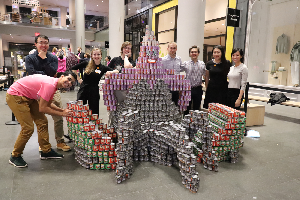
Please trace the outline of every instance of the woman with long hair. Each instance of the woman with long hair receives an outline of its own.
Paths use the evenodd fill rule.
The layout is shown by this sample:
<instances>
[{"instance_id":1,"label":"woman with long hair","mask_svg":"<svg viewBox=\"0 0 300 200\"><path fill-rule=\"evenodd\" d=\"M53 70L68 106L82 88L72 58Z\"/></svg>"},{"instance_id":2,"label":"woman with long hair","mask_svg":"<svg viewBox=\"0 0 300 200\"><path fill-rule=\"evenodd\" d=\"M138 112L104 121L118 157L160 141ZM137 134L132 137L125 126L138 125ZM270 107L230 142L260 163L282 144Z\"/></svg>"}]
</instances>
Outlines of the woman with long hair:
<instances>
[{"instance_id":1,"label":"woman with long hair","mask_svg":"<svg viewBox=\"0 0 300 200\"><path fill-rule=\"evenodd\" d=\"M102 54L101 50L98 48L94 48L91 53L91 59L89 62L85 61L76 65L72 67L72 69L76 74L78 69L83 69L85 68L83 77L82 81L78 76L78 81L80 84L80 88L77 95L77 100L83 100L84 105L85 104L89 103L89 108L91 109L93 114L99 114L99 102L100 98L99 91L99 82L102 76L107 72L112 71L112 69L108 67L101 64ZM113 71L114 73L118 71Z\"/></svg>"},{"instance_id":2,"label":"woman with long hair","mask_svg":"<svg viewBox=\"0 0 300 200\"><path fill-rule=\"evenodd\" d=\"M227 102L227 106L237 109L241 109L240 108L242 101L244 92L246 88L247 81L248 75L248 70L247 66L243 64L244 58L244 54L242 49L238 48L234 49L231 54L234 65L230 67L230 70L228 74L229 83L228 88Z\"/></svg>"},{"instance_id":3,"label":"woman with long hair","mask_svg":"<svg viewBox=\"0 0 300 200\"><path fill-rule=\"evenodd\" d=\"M203 107L208 109L208 104L211 103L218 103L226 105L227 101L227 94L228 88L227 75L229 71L231 65L230 61L226 60L224 48L220 45L218 45L213 47L212 53L214 58L206 63L206 74L205 79L206 93Z\"/></svg>"}]
</instances>

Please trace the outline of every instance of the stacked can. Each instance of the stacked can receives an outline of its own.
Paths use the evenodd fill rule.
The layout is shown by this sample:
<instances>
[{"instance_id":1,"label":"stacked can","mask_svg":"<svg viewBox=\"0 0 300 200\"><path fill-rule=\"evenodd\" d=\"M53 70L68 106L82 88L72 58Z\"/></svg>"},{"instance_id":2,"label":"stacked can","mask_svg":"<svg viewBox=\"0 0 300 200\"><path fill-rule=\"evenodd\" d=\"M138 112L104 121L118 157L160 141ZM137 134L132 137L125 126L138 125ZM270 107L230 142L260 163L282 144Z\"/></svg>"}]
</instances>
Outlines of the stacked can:
<instances>
[{"instance_id":1,"label":"stacked can","mask_svg":"<svg viewBox=\"0 0 300 200\"><path fill-rule=\"evenodd\" d=\"M114 128L109 128L106 124L102 122L102 119L98 119L98 114L92 114L91 110L88 110L89 106L87 105L82 105L82 101L78 100L77 102L71 102L67 103L67 108L73 111L73 117L67 117L68 132L70 136L74 141L75 157L79 164L88 169L116 169L116 160L115 143L113 143L112 139L117 137Z\"/></svg>"},{"instance_id":2,"label":"stacked can","mask_svg":"<svg viewBox=\"0 0 300 200\"><path fill-rule=\"evenodd\" d=\"M228 107L224 105L215 103L211 103L209 106L209 113L208 118L213 130L213 134L212 147L219 161L228 161L234 163L238 161L239 152L239 148L243 147L243 139L245 132L246 117L244 112Z\"/></svg>"},{"instance_id":3,"label":"stacked can","mask_svg":"<svg viewBox=\"0 0 300 200\"><path fill-rule=\"evenodd\" d=\"M112 74L112 76L106 79L104 84L102 85L103 91L103 95L104 103L109 111L116 111L116 107L117 103L113 91L116 90L127 90L131 88L141 80L146 80L150 86L152 90L155 84L159 79L163 80L168 86L169 91L181 91L181 95L178 101L179 110L184 111L187 107L191 98L191 88L190 81L185 79L185 75L174 75L174 69L163 69L162 60L159 56L159 43L156 39L154 35L153 31L149 31L149 27L147 25L145 37L144 35L137 63L136 64L136 68L123 68L122 73L118 74Z\"/></svg>"},{"instance_id":4,"label":"stacked can","mask_svg":"<svg viewBox=\"0 0 300 200\"><path fill-rule=\"evenodd\" d=\"M139 132L139 121L138 117L134 111L133 113L130 109L128 112L122 112L119 119L117 134L118 134L118 141L116 149L117 156L117 160L116 175L117 183L120 183L124 181L129 178L132 173L133 169L133 151L134 147L133 144L134 140L134 136Z\"/></svg>"},{"instance_id":5,"label":"stacked can","mask_svg":"<svg viewBox=\"0 0 300 200\"><path fill-rule=\"evenodd\" d=\"M149 83L145 80L141 80L129 89L126 100L117 107L116 115L118 123L117 128L117 133L119 137L116 151L118 158L116 174L117 183L120 183L130 177L132 170L132 161L150 161L168 166L179 163L182 178L182 182L187 188L193 192L197 192L200 180L195 169L197 157L192 152L194 145L190 140L186 130L182 125L178 124L181 120L178 108L174 104L171 100L171 95L169 92L168 85L162 80L157 80L151 89Z\"/></svg>"},{"instance_id":6,"label":"stacked can","mask_svg":"<svg viewBox=\"0 0 300 200\"><path fill-rule=\"evenodd\" d=\"M188 134L194 144L193 149L194 154L197 155L197 160L198 162L202 162L204 166L204 168L208 169L212 171L218 171L218 161L214 150L213 152L212 145L212 127L209 123L208 118L208 113L206 112L201 111L197 110L193 111L194 110L190 110L190 112L187 116L186 114L182 123L184 127L188 128Z\"/></svg>"}]
</instances>

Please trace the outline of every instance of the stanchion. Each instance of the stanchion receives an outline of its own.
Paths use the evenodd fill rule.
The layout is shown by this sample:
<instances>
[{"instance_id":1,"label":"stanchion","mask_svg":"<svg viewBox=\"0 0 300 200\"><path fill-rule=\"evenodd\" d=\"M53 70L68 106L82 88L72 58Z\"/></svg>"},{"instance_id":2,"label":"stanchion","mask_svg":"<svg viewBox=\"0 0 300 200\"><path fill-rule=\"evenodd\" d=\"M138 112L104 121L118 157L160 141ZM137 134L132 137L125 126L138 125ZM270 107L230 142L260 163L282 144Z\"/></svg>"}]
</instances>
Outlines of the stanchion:
<instances>
[{"instance_id":1,"label":"stanchion","mask_svg":"<svg viewBox=\"0 0 300 200\"><path fill-rule=\"evenodd\" d=\"M4 124L9 125L18 125L19 124L18 120L17 122L13 113L12 114L12 121L9 121ZM9 78L8 83L8 89L10 87L14 80L13 81L13 76L10 75L10 73L8 74Z\"/></svg>"}]
</instances>

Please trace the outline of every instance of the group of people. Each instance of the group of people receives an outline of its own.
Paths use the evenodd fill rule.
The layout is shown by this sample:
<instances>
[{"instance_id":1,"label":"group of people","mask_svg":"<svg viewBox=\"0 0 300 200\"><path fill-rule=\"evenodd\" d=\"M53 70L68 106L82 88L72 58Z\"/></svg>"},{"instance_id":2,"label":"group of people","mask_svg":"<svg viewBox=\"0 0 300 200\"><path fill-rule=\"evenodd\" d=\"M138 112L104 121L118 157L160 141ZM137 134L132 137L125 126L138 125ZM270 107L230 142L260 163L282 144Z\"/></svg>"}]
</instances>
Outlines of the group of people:
<instances>
[{"instance_id":1,"label":"group of people","mask_svg":"<svg viewBox=\"0 0 300 200\"><path fill-rule=\"evenodd\" d=\"M26 70L29 76L18 80L10 87L7 93L6 101L21 125L21 130L14 147L9 163L17 167L27 167L27 163L23 159L21 155L27 142L33 133L34 129L33 121L37 126L38 140L41 152L41 159L56 158L63 158L63 155L54 151L49 142L48 124L47 119L44 113L52 115L54 123L55 138L57 142L57 148L68 152L71 148L64 142L63 120L63 116L71 116L71 111L63 108L60 95L58 88L69 88L75 85L76 79L80 85L76 100L83 100L84 104L88 103L93 114L99 114L99 81L104 76L111 76L112 73L121 73L122 68L131 68L135 67L135 63L131 57L131 50L132 46L130 42L124 42L121 47L120 56L111 59L107 57L107 66L101 65L102 53L100 48L95 48L91 51L90 58L84 60L84 53L78 47L77 59L80 60L67 70L59 71L58 59L65 57L65 52L60 51L56 54L47 52L49 45L49 38L44 35L40 35L35 38L36 51L30 55L26 57ZM167 69L174 69L176 75L185 70L187 78L191 83L191 96L192 100L185 114L191 109L196 110L200 109L202 98L202 80L205 79L206 91L205 101L203 107L207 107L208 103L214 102L224 104L235 108L239 108L241 104L246 85L248 73L247 68L243 63L243 51L235 48L232 52L232 59L235 64L233 65L225 59L225 54L222 46L215 46L212 51L213 55L213 59L205 64L203 61L198 60L200 49L196 46L192 46L189 50L190 60L182 62L180 57L176 55L177 49L177 44L173 42L168 45L168 53L163 59L163 67ZM172 92L172 99L176 105L180 96L179 90ZM78 69L82 73L80 78L77 73Z\"/></svg>"},{"instance_id":2,"label":"group of people","mask_svg":"<svg viewBox=\"0 0 300 200\"><path fill-rule=\"evenodd\" d=\"M180 57L176 55L177 49L177 44L174 42L169 43L167 48L168 54L163 59L163 67L167 69L174 69L175 74L179 74L184 71L186 74L186 79L190 80L191 86L191 100L187 109L184 114L188 114L189 110L199 110L201 104L203 92L202 87L202 80L205 80L205 98L203 106L204 108L208 108L208 103L220 103L236 109L240 109L247 82L248 74L248 70L247 66L243 64L244 56L243 50L238 48L234 49L231 53L233 64L225 58L225 53L224 48L220 45L214 46L212 50L213 59L207 62L206 64L198 59L200 51L199 47L193 45L189 50L189 55L191 59L188 61L182 62ZM176 105L180 95L180 91L172 91L172 99Z\"/></svg>"}]
</instances>

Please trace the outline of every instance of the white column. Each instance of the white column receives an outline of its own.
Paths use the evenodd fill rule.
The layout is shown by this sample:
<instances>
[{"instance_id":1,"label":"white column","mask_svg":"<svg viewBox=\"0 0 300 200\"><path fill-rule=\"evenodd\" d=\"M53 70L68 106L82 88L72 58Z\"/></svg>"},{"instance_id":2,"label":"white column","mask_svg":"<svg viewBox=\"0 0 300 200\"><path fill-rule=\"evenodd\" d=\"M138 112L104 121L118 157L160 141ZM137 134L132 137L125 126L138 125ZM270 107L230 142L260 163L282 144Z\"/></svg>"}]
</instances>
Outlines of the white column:
<instances>
[{"instance_id":1,"label":"white column","mask_svg":"<svg viewBox=\"0 0 300 200\"><path fill-rule=\"evenodd\" d=\"M69 15L70 25L68 26L73 27L75 27L75 22L76 18L75 11L75 0L69 0Z\"/></svg>"},{"instance_id":2,"label":"white column","mask_svg":"<svg viewBox=\"0 0 300 200\"><path fill-rule=\"evenodd\" d=\"M112 57L120 56L120 50L121 46L124 41L124 18L125 14L124 5L124 0L115 0L113 1L109 1L109 52L111 57Z\"/></svg>"},{"instance_id":3,"label":"white column","mask_svg":"<svg viewBox=\"0 0 300 200\"><path fill-rule=\"evenodd\" d=\"M75 1L76 19L76 27L75 25L76 31L76 48L79 47L81 47L83 52L85 52L85 21L84 10L85 6L84 4L84 0L77 0Z\"/></svg>"},{"instance_id":4,"label":"white column","mask_svg":"<svg viewBox=\"0 0 300 200\"><path fill-rule=\"evenodd\" d=\"M2 38L0 34L0 67L1 69L4 65L4 60L3 51Z\"/></svg>"},{"instance_id":5,"label":"white column","mask_svg":"<svg viewBox=\"0 0 300 200\"><path fill-rule=\"evenodd\" d=\"M0 0L0 12L2 17L5 13L6 14L5 12L6 8L5 10L5 5L4 0Z\"/></svg>"},{"instance_id":6,"label":"white column","mask_svg":"<svg viewBox=\"0 0 300 200\"><path fill-rule=\"evenodd\" d=\"M190 60L189 53L189 48L194 45L197 45L200 49L199 60L203 60L203 52L204 34L205 14L205 10L206 0L178 0L178 10L177 33L177 42L178 46L177 55L181 57L183 62L184 61Z\"/></svg>"},{"instance_id":7,"label":"white column","mask_svg":"<svg viewBox=\"0 0 300 200\"><path fill-rule=\"evenodd\" d=\"M76 54L77 53L76 40L77 39L70 39L70 44L71 52L75 53Z\"/></svg>"},{"instance_id":8,"label":"white column","mask_svg":"<svg viewBox=\"0 0 300 200\"><path fill-rule=\"evenodd\" d=\"M60 15L59 26L66 27L66 20L67 16L66 18L67 12L67 8L65 7L60 7Z\"/></svg>"}]
</instances>

